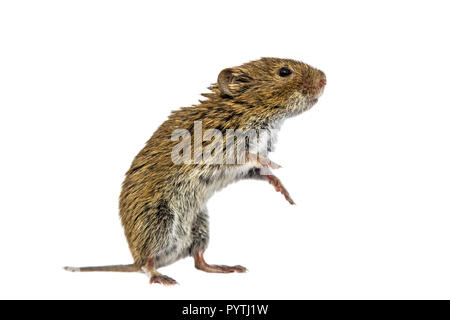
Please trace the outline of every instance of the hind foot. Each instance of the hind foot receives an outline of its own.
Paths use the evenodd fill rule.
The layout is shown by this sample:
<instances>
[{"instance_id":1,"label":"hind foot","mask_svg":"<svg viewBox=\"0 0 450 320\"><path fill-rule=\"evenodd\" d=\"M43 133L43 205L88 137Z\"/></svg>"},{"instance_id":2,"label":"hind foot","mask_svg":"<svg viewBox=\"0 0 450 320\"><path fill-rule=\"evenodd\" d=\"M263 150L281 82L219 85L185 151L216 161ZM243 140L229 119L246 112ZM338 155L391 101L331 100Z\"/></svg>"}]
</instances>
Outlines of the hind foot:
<instances>
[{"instance_id":1,"label":"hind foot","mask_svg":"<svg viewBox=\"0 0 450 320\"><path fill-rule=\"evenodd\" d=\"M194 254L195 266L197 269L203 271L211 273L231 273L235 272L240 273L244 273L248 271L245 267L238 265L234 266L216 265L208 265L204 259L202 251Z\"/></svg>"},{"instance_id":2,"label":"hind foot","mask_svg":"<svg viewBox=\"0 0 450 320\"><path fill-rule=\"evenodd\" d=\"M204 265L196 265L196 268L199 270L211 273L231 273L235 272L240 273L244 273L248 271L245 267L238 265L234 266L218 265L210 265L206 264Z\"/></svg>"},{"instance_id":3,"label":"hind foot","mask_svg":"<svg viewBox=\"0 0 450 320\"><path fill-rule=\"evenodd\" d=\"M178 284L175 280L158 272L155 267L155 262L153 257L149 257L146 264L142 269L142 270L150 276L150 279L149 284L158 283L166 286Z\"/></svg>"},{"instance_id":4,"label":"hind foot","mask_svg":"<svg viewBox=\"0 0 450 320\"><path fill-rule=\"evenodd\" d=\"M175 285L178 284L177 281L167 276L160 274L154 274L156 275L152 275L150 279L150 284L157 283L167 286L171 285Z\"/></svg>"}]
</instances>

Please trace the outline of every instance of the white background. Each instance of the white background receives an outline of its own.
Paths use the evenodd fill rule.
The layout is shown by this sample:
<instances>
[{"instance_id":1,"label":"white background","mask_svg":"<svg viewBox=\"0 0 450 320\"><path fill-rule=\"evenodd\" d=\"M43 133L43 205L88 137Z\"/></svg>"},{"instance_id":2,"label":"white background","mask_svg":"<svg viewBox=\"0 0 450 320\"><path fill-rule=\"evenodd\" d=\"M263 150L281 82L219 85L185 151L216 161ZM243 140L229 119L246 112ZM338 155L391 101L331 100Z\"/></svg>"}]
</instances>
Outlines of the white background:
<instances>
[{"instance_id":1,"label":"white background","mask_svg":"<svg viewBox=\"0 0 450 320\"><path fill-rule=\"evenodd\" d=\"M149 299L194 298L252 299L450 298L450 155L449 146L450 128L448 12L445 1L237 1L2 1L0 5L0 129L1 136L0 197L0 298L126 298ZM191 257L160 270L181 283L176 287L151 286L143 274L97 273L73 274L61 270L64 265L84 266L132 262L118 217L118 198L122 180L133 158L171 110L194 104L221 70L264 56L296 58L319 68L327 73L328 85L319 103L310 111L284 124L273 160L284 166L277 172L298 205L290 206L270 185L255 181L238 182L219 193L209 201L211 241L205 257L212 263L245 265L249 270L248 274L206 274L194 269Z\"/></svg>"}]
</instances>

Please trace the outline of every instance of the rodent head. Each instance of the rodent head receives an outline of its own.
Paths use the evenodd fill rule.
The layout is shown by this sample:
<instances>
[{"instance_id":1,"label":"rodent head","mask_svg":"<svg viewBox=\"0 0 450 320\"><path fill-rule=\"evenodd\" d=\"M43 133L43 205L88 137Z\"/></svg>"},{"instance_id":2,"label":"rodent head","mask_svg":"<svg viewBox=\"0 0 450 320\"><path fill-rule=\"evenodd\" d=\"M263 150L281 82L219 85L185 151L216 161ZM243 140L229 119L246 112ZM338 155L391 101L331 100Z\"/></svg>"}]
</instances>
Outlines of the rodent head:
<instances>
[{"instance_id":1,"label":"rodent head","mask_svg":"<svg viewBox=\"0 0 450 320\"><path fill-rule=\"evenodd\" d=\"M219 74L217 84L210 88L224 99L228 99L230 103L237 104L243 106L257 107L259 112L263 112L265 117L287 117L296 115L310 108L315 104L322 93L326 84L326 75L321 71L301 62L289 59L269 58L261 58L261 59L249 62L240 66L222 70Z\"/></svg>"}]
</instances>

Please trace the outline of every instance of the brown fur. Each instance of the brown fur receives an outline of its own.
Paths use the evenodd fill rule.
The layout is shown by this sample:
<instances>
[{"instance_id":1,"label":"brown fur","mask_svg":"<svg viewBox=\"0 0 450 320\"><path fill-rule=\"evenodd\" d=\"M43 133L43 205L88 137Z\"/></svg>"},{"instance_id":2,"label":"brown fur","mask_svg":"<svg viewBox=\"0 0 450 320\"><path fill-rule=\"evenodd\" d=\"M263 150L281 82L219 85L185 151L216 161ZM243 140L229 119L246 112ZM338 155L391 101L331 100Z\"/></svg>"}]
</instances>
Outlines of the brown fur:
<instances>
[{"instance_id":1,"label":"brown fur","mask_svg":"<svg viewBox=\"0 0 450 320\"><path fill-rule=\"evenodd\" d=\"M209 197L199 188L203 181L217 176L212 173L224 168L196 164L173 164L170 153L177 142L170 139L173 131L178 128L188 129L193 136L193 123L198 120L203 122L203 128L216 128L223 132L227 129L254 129L266 128L275 122L298 114L310 108L317 100L322 88L321 81L325 81L324 73L301 62L285 59L263 58L237 67L225 69L219 76L218 81L209 88L211 92L203 94L206 99L194 106L182 108L173 112L169 117L156 131L142 150L138 153L126 175L120 197L120 216L127 240L137 269L143 267L150 257L156 257L156 267L173 261L163 262L159 258L170 254L171 250L181 250L177 245L176 237L192 233L192 247L184 248L176 259L205 249L207 242L207 216L205 204ZM289 68L293 73L287 77L279 77L278 70L284 67ZM197 241L196 236L203 239Z\"/></svg>"}]
</instances>

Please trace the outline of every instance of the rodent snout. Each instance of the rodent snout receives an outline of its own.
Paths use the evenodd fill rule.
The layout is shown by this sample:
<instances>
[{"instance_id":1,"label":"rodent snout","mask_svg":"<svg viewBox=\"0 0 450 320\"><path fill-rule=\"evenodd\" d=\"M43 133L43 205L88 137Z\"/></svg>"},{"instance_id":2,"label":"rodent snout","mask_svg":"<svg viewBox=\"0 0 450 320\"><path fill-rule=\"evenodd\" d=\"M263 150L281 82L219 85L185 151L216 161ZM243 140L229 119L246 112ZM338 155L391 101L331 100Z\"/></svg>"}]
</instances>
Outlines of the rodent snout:
<instances>
[{"instance_id":1,"label":"rodent snout","mask_svg":"<svg viewBox=\"0 0 450 320\"><path fill-rule=\"evenodd\" d=\"M316 86L315 95L317 98L321 96L323 94L324 88L326 85L327 83L326 74L319 70L319 74L317 78L315 80Z\"/></svg>"},{"instance_id":2,"label":"rodent snout","mask_svg":"<svg viewBox=\"0 0 450 320\"><path fill-rule=\"evenodd\" d=\"M319 87L322 88L327 84L326 76L325 73L319 70L320 79L319 82Z\"/></svg>"},{"instance_id":3,"label":"rodent snout","mask_svg":"<svg viewBox=\"0 0 450 320\"><path fill-rule=\"evenodd\" d=\"M320 70L317 70L316 77L316 83L319 88L319 89L323 89L327 83L327 81L326 76L324 72Z\"/></svg>"},{"instance_id":4,"label":"rodent snout","mask_svg":"<svg viewBox=\"0 0 450 320\"><path fill-rule=\"evenodd\" d=\"M322 78L319 82L319 85L322 87L324 87L326 84L327 83L326 78Z\"/></svg>"}]
</instances>

